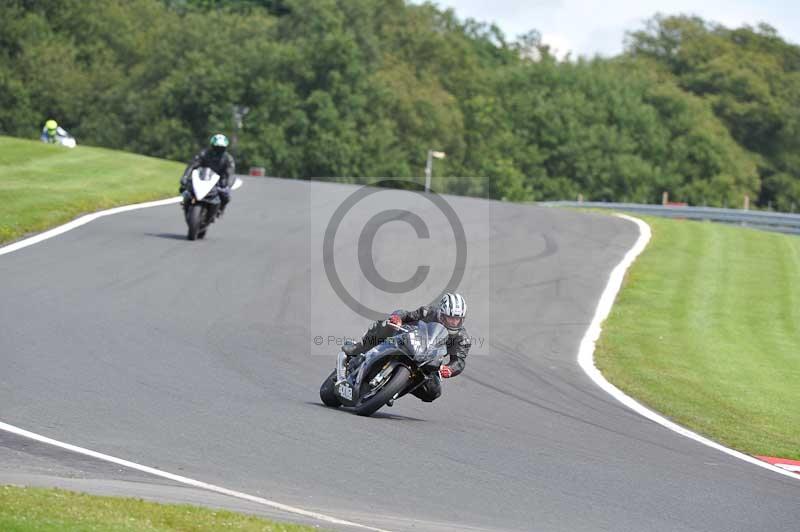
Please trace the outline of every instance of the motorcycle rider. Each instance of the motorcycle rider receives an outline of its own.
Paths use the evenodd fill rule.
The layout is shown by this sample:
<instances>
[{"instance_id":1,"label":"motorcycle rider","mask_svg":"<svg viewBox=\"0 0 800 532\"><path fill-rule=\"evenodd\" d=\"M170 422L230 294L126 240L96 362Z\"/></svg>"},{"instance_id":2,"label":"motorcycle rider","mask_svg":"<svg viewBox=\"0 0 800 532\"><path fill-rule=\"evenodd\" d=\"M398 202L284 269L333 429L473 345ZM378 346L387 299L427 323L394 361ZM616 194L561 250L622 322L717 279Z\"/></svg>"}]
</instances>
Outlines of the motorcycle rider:
<instances>
[{"instance_id":1,"label":"motorcycle rider","mask_svg":"<svg viewBox=\"0 0 800 532\"><path fill-rule=\"evenodd\" d=\"M61 144L62 139L65 139L70 137L69 133L64 129L58 125L56 121L52 119L48 119L45 123L40 136L40 140L43 142L53 144Z\"/></svg>"},{"instance_id":2,"label":"motorcycle rider","mask_svg":"<svg viewBox=\"0 0 800 532\"><path fill-rule=\"evenodd\" d=\"M428 322L438 321L448 330L447 351L449 358L447 364L440 367L439 374L411 393L425 402L431 402L441 395L441 378L450 378L458 375L464 370L466 357L471 347L471 341L463 326L467 309L465 300L459 293L448 293L443 294L438 306L423 306L413 311L397 310L386 320L373 323L359 342L345 345L342 350L348 358L362 355L387 338L397 334L397 330L389 324L400 325L405 323Z\"/></svg>"},{"instance_id":3,"label":"motorcycle rider","mask_svg":"<svg viewBox=\"0 0 800 532\"><path fill-rule=\"evenodd\" d=\"M217 211L217 217L221 216L230 200L230 188L235 171L235 162L233 157L226 151L229 144L228 138L222 134L215 134L210 139L210 147L204 149L195 155L187 167L180 181L179 193L183 194L187 187L192 171L197 168L204 167L210 168L221 177L218 183L218 192L221 202L220 207Z\"/></svg>"}]
</instances>

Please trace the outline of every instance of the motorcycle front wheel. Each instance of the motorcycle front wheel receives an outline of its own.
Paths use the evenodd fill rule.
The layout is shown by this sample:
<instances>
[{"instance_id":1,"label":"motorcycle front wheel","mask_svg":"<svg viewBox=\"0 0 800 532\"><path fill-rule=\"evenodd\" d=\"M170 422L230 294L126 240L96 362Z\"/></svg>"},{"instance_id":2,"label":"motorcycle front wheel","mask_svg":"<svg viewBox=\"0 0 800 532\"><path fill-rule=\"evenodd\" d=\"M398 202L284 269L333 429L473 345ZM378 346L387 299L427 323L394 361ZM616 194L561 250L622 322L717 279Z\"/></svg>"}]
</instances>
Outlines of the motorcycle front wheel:
<instances>
[{"instance_id":1,"label":"motorcycle front wheel","mask_svg":"<svg viewBox=\"0 0 800 532\"><path fill-rule=\"evenodd\" d=\"M390 401L394 396L398 394L408 385L411 374L409 369L403 365L398 365L389 380L373 395L364 401L357 404L354 408L355 413L362 416L370 416ZM369 391L367 389L363 395L368 395Z\"/></svg>"},{"instance_id":2,"label":"motorcycle front wheel","mask_svg":"<svg viewBox=\"0 0 800 532\"><path fill-rule=\"evenodd\" d=\"M189 207L187 215L188 234L187 236L188 240L192 241L196 239L198 235L200 226L201 214L202 209L201 205L196 204Z\"/></svg>"}]
</instances>

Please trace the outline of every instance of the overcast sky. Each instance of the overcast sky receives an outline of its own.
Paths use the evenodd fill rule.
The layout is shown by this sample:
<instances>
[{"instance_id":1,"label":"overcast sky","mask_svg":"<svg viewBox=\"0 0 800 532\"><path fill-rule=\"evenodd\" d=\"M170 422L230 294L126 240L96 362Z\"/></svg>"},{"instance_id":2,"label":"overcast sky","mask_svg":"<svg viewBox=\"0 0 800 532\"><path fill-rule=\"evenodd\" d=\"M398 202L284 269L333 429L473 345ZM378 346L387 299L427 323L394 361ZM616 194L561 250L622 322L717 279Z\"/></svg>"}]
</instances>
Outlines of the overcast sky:
<instances>
[{"instance_id":1,"label":"overcast sky","mask_svg":"<svg viewBox=\"0 0 800 532\"><path fill-rule=\"evenodd\" d=\"M671 0L609 0L603 1L573 0L431 0L442 8L452 7L461 19L470 18L485 22L495 22L510 39L531 29L539 30L545 43L558 50L559 57L571 50L574 55L614 55L622 52L624 31L641 28L645 20L659 12L666 14L694 14L729 27L765 22L776 28L783 38L800 45L800 0Z\"/></svg>"}]
</instances>

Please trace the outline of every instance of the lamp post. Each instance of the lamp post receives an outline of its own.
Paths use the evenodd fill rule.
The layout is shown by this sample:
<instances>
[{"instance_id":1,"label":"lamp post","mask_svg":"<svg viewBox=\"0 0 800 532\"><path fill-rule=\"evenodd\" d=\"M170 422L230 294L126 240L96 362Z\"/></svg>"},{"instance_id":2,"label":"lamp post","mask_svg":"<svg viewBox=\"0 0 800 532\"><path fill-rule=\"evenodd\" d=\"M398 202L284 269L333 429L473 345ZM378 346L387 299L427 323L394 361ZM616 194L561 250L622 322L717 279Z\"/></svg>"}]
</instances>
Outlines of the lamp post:
<instances>
[{"instance_id":1,"label":"lamp post","mask_svg":"<svg viewBox=\"0 0 800 532\"><path fill-rule=\"evenodd\" d=\"M232 105L233 123L234 128L232 138L232 144L231 148L234 150L236 149L238 142L238 134L241 130L243 126L243 120L246 114L250 111L249 107L240 105Z\"/></svg>"},{"instance_id":2,"label":"lamp post","mask_svg":"<svg viewBox=\"0 0 800 532\"><path fill-rule=\"evenodd\" d=\"M442 159L446 157L445 152L430 150L428 150L427 159L425 170L425 191L426 193L430 191L431 180L432 170L433 158Z\"/></svg>"}]
</instances>

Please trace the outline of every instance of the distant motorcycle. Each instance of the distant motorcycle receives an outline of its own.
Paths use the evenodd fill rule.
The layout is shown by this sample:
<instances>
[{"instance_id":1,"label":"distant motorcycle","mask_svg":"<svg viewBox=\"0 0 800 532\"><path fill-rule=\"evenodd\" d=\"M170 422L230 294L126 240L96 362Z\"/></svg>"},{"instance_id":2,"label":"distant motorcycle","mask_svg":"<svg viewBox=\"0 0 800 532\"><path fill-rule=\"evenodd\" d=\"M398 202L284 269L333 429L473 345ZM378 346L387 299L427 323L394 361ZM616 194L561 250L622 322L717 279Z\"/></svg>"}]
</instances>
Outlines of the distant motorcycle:
<instances>
[{"instance_id":1,"label":"distant motorcycle","mask_svg":"<svg viewBox=\"0 0 800 532\"><path fill-rule=\"evenodd\" d=\"M221 177L209 167L202 167L193 170L187 188L183 193L183 205L188 231L188 240L204 239L210 224L214 222L220 203L217 185Z\"/></svg>"},{"instance_id":2,"label":"distant motorcycle","mask_svg":"<svg viewBox=\"0 0 800 532\"><path fill-rule=\"evenodd\" d=\"M323 382L320 388L320 398L325 405L331 407L352 407L357 415L370 416L385 405L391 406L397 399L415 390L437 375L447 352L448 330L438 322L419 322L413 326L394 326L399 332L361 356L354 357L348 362L343 352L339 352L336 368Z\"/></svg>"},{"instance_id":3,"label":"distant motorcycle","mask_svg":"<svg viewBox=\"0 0 800 532\"><path fill-rule=\"evenodd\" d=\"M76 139L59 126L54 137L49 137L44 129L39 139L46 143L61 145L61 146L69 148L75 148L77 145Z\"/></svg>"}]
</instances>

